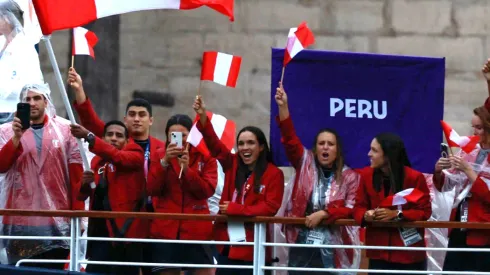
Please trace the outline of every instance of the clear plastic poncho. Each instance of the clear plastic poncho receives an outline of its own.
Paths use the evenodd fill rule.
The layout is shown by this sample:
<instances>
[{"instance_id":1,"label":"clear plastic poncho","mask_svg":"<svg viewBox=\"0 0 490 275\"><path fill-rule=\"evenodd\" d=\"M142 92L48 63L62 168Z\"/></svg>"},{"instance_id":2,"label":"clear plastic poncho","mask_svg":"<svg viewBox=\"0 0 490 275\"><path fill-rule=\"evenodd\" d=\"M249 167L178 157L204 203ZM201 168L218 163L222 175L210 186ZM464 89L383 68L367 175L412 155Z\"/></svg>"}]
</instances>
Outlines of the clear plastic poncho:
<instances>
[{"instance_id":1,"label":"clear plastic poncho","mask_svg":"<svg viewBox=\"0 0 490 275\"><path fill-rule=\"evenodd\" d=\"M457 207L468 195L472 185L465 174L457 169L452 168L443 170L444 183L440 191L434 186L432 174L425 174L431 197L432 203L432 214L429 221L449 221L450 219L452 210ZM448 228L431 228L425 230L425 239L427 247L434 247L445 248L448 244ZM474 163L482 147L478 146L477 148L468 154L461 150L454 156L460 156L469 163L477 174L481 172L490 172L490 165L486 156L481 164ZM428 261L427 266L428 271L441 271L443 267L446 251L427 251L427 257Z\"/></svg>"},{"instance_id":2,"label":"clear plastic poncho","mask_svg":"<svg viewBox=\"0 0 490 275\"><path fill-rule=\"evenodd\" d=\"M19 97L19 93L26 84L33 83L44 83L43 77L40 66L39 57L35 47L34 41L26 36L22 25L11 10L14 7L13 0L0 0L0 96L0 124L11 121L13 117Z\"/></svg>"},{"instance_id":3,"label":"clear plastic poncho","mask_svg":"<svg viewBox=\"0 0 490 275\"><path fill-rule=\"evenodd\" d=\"M306 208L305 203L310 204L311 198L320 178L314 155L311 151L305 148L300 171L299 177L297 182L298 186L293 194L296 176L296 172L291 176L291 180L285 187L282 205L276 216L285 217L305 217L305 212ZM361 257L361 251L358 249L334 249L324 248L320 249L312 248L306 248L305 253L293 253L298 255L291 255L292 248L282 247L278 247L276 251L276 255L279 259L279 265L283 266L300 267L311 267L315 263L302 264L308 262L308 257L315 257L313 253L321 253L321 267L328 268L339 267L343 269L350 268L359 268ZM344 166L342 174L342 182L338 183L335 179L331 180L328 188L324 194L320 194L322 200L324 199L324 205L340 200L344 200L346 208L353 208L355 201L356 191L359 184L359 175L354 171L346 166ZM323 234L323 244L336 245L360 245L359 232L359 226L329 226L325 227L318 227L314 230ZM305 243L306 236L308 233L308 229L303 227L275 224L275 243ZM338 274L351 274L346 272ZM293 201L297 204L293 206Z\"/></svg>"},{"instance_id":4,"label":"clear plastic poncho","mask_svg":"<svg viewBox=\"0 0 490 275\"><path fill-rule=\"evenodd\" d=\"M47 117L43 128L36 130L32 128L27 129L21 138L22 152L0 181L0 207L8 209L41 210L70 210L72 205L69 169L69 164L77 164L82 165L82 161L76 140L71 134L68 120L57 116L49 95L49 86L36 84L26 86L21 92L20 97L23 102L29 90L43 95L48 102L44 113ZM61 217L41 217L3 216L1 220L1 234L9 236L70 236L70 219ZM22 259L31 257L55 248L69 248L69 241L31 240L4 240L3 244L7 255L7 262L13 264ZM0 126L0 149L4 147L14 135L11 123L7 123Z\"/></svg>"}]
</instances>

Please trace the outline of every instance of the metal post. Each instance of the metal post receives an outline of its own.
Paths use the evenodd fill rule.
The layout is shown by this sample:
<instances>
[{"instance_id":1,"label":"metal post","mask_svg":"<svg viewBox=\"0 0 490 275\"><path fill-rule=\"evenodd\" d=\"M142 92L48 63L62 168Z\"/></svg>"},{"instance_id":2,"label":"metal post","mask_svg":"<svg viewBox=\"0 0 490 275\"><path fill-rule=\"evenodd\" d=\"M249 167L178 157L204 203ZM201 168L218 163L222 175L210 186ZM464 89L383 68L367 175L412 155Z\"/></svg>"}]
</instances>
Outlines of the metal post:
<instances>
[{"instance_id":1,"label":"metal post","mask_svg":"<svg viewBox=\"0 0 490 275\"><path fill-rule=\"evenodd\" d=\"M258 261L259 254L258 256L259 240L259 225L258 223L254 223L254 244L253 249L254 247L253 260L253 273L254 275L258 274L258 265L259 259Z\"/></svg>"},{"instance_id":2,"label":"metal post","mask_svg":"<svg viewBox=\"0 0 490 275\"><path fill-rule=\"evenodd\" d=\"M264 271L261 267L265 265L266 255L266 248L264 245L265 241L266 243L267 229L267 224L265 223L260 223L259 226L259 234L258 255L258 271L257 275L264 275Z\"/></svg>"},{"instance_id":3,"label":"metal post","mask_svg":"<svg viewBox=\"0 0 490 275\"><path fill-rule=\"evenodd\" d=\"M75 258L76 260L75 251L75 239L76 235L75 230L75 218L70 218L70 254L69 270L72 271L74 270L75 266Z\"/></svg>"},{"instance_id":4,"label":"metal post","mask_svg":"<svg viewBox=\"0 0 490 275\"><path fill-rule=\"evenodd\" d=\"M42 37L46 45L50 61L52 65L56 80L59 87L64 104L69 118L72 124L76 124L76 122L71 106L64 84L62 78L60 70L58 66L52 45L50 39L50 35ZM82 158L85 169L90 169L90 165L87 157L81 140L77 138L77 141Z\"/></svg>"},{"instance_id":5,"label":"metal post","mask_svg":"<svg viewBox=\"0 0 490 275\"><path fill-rule=\"evenodd\" d=\"M76 227L75 238L75 251L74 256L75 254L74 265L74 270L70 270L72 271L76 271L79 272L80 270L80 265L79 261L80 257L80 245L81 229L80 227L81 219L80 217L76 217L75 220Z\"/></svg>"}]
</instances>

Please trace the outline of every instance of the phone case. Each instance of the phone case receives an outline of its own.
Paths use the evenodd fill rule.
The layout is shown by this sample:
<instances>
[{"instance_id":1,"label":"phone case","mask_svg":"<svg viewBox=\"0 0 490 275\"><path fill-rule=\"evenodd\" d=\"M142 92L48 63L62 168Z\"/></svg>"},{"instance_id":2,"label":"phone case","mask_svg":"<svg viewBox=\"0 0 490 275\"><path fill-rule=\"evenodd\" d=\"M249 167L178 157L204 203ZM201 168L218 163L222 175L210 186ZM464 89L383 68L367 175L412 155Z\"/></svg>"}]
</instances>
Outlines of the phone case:
<instances>
[{"instance_id":1,"label":"phone case","mask_svg":"<svg viewBox=\"0 0 490 275\"><path fill-rule=\"evenodd\" d=\"M173 143L177 145L177 147L182 148L183 144L182 139L182 132L171 132L171 143Z\"/></svg>"},{"instance_id":2,"label":"phone case","mask_svg":"<svg viewBox=\"0 0 490 275\"><path fill-rule=\"evenodd\" d=\"M23 131L24 130L28 129L30 126L30 105L27 103L18 103L17 106L17 110L16 115L21 121Z\"/></svg>"}]
</instances>

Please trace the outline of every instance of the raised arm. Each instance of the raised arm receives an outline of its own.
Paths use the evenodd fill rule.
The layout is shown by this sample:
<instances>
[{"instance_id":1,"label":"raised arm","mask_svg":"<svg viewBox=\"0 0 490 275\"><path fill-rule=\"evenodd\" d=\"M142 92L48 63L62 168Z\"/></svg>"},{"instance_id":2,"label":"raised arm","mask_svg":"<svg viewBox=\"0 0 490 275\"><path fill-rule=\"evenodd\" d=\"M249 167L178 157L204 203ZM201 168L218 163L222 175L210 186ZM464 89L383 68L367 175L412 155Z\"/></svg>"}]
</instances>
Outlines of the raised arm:
<instances>
[{"instance_id":1,"label":"raised arm","mask_svg":"<svg viewBox=\"0 0 490 275\"><path fill-rule=\"evenodd\" d=\"M482 69L482 72L486 80L487 84L487 89L489 97L486 100L484 104L485 108L488 110L490 110L490 59L488 59L484 65Z\"/></svg>"},{"instance_id":2,"label":"raised arm","mask_svg":"<svg viewBox=\"0 0 490 275\"><path fill-rule=\"evenodd\" d=\"M197 97L193 105L194 109L200 118L199 123L197 123L197 128L201 133L206 144L212 156L220 162L224 171L232 168L233 160L235 156L221 141L216 134L210 120L207 115L204 103L201 97Z\"/></svg>"},{"instance_id":3,"label":"raised arm","mask_svg":"<svg viewBox=\"0 0 490 275\"><path fill-rule=\"evenodd\" d=\"M74 103L74 107L78 114L82 125L92 132L98 137L103 137L103 133L105 124L99 117L95 111L90 100L86 96L84 91L83 84L81 77L77 73L74 68L70 68L68 76L68 83L72 88L75 94L76 99Z\"/></svg>"},{"instance_id":4,"label":"raised arm","mask_svg":"<svg viewBox=\"0 0 490 275\"><path fill-rule=\"evenodd\" d=\"M275 99L278 106L279 114L279 119L276 119L279 125L282 137L281 141L285 149L288 159L296 170L300 168L304 152L304 147L295 132L294 126L289 112L288 101L287 95L281 83L279 83L279 86L276 91Z\"/></svg>"},{"instance_id":5,"label":"raised arm","mask_svg":"<svg viewBox=\"0 0 490 275\"><path fill-rule=\"evenodd\" d=\"M96 155L100 156L101 158L112 162L114 165L128 168L143 169L144 163L144 151L138 144L130 143L121 150L118 149L99 138L97 136L93 145L89 147L90 151Z\"/></svg>"}]
</instances>

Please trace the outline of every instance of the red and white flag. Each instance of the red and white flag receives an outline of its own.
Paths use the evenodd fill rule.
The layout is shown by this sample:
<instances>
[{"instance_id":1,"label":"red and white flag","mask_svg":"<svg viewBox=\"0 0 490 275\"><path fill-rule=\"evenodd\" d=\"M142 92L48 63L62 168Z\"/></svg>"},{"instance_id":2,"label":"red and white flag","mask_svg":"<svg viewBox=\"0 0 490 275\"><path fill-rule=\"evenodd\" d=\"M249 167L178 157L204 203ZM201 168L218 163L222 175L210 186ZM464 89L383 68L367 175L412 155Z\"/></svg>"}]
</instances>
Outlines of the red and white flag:
<instances>
[{"instance_id":1,"label":"red and white flag","mask_svg":"<svg viewBox=\"0 0 490 275\"><path fill-rule=\"evenodd\" d=\"M205 80L212 81L219 84L230 87L236 87L238 77L242 58L241 57L219 52L203 52L203 59L201 75L201 80Z\"/></svg>"},{"instance_id":2,"label":"red and white flag","mask_svg":"<svg viewBox=\"0 0 490 275\"><path fill-rule=\"evenodd\" d=\"M231 151L235 144L235 139L236 125L234 121L227 119L223 116L209 112L207 112L208 117L211 123L216 134L223 144ZM191 129L187 138L187 142L188 142L197 149L199 152L205 156L210 156L210 152L205 143L203 137L201 133L197 128L196 124L199 118L197 115L196 121Z\"/></svg>"},{"instance_id":3,"label":"red and white flag","mask_svg":"<svg viewBox=\"0 0 490 275\"><path fill-rule=\"evenodd\" d=\"M51 34L53 31L78 27L89 23L99 18L136 11L163 9L175 9L186 10L198 8L202 6L206 6L219 12L227 16L233 21L234 0L136 0L138 1L130 0L33 0L34 6L44 35Z\"/></svg>"},{"instance_id":4,"label":"red and white flag","mask_svg":"<svg viewBox=\"0 0 490 275\"><path fill-rule=\"evenodd\" d=\"M310 45L314 43L314 36L311 30L307 26L306 22L302 22L297 28L291 28L289 32L288 37L286 49L284 59L283 66L286 66L291 60L295 56L301 51Z\"/></svg>"},{"instance_id":5,"label":"red and white flag","mask_svg":"<svg viewBox=\"0 0 490 275\"><path fill-rule=\"evenodd\" d=\"M98 43L98 39L94 32L88 30L82 27L78 27L73 29L72 55L89 55L95 59L93 47Z\"/></svg>"},{"instance_id":6,"label":"red and white flag","mask_svg":"<svg viewBox=\"0 0 490 275\"><path fill-rule=\"evenodd\" d=\"M386 197L381 203L379 207L385 207L398 206L406 204L407 202L414 203L418 202L424 195L424 193L417 189L411 188L407 189L399 192L394 195Z\"/></svg>"},{"instance_id":7,"label":"red and white flag","mask_svg":"<svg viewBox=\"0 0 490 275\"><path fill-rule=\"evenodd\" d=\"M480 139L478 136L460 136L450 125L445 122L441 120L441 123L443 130L445 136L449 146L452 147L457 147L461 148L464 152L469 153L474 150L478 143L479 143Z\"/></svg>"}]
</instances>

